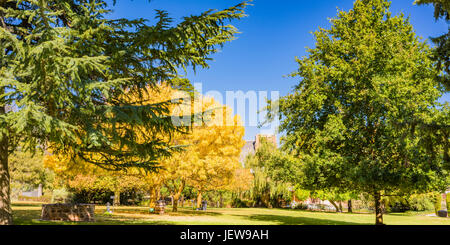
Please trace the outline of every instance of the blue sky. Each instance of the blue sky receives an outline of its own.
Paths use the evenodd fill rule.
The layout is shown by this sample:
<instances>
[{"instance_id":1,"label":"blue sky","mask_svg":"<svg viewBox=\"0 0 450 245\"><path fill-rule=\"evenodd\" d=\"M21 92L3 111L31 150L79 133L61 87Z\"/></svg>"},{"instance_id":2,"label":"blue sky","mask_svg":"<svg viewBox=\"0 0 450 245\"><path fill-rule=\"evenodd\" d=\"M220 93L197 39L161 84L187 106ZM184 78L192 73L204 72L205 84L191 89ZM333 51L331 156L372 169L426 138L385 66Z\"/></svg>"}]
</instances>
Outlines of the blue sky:
<instances>
[{"instance_id":1,"label":"blue sky","mask_svg":"<svg viewBox=\"0 0 450 245\"><path fill-rule=\"evenodd\" d=\"M280 1L266 0L254 0L253 6L249 6L246 12L249 16L239 21L232 22L240 31L238 39L226 44L221 51L213 56L214 60L210 63L211 69L199 70L195 73L191 72L186 76L193 82L201 82L203 86L203 91L216 90L225 95L225 91L271 91L275 90L280 91L280 96L287 95L298 80L284 77L298 68L294 58L306 55L306 47L314 47L314 40L311 32L317 30L319 26L327 29L330 25L327 18L336 17L337 9L348 10L352 8L354 0L284 0ZM176 22L181 20L181 17L200 13L209 9L223 9L239 3L241 1L229 0L156 0L120 0L113 8L114 12L111 17L144 18L153 21L155 9L167 10ZM393 14L403 13L408 16L417 34L425 39L442 34L448 30L448 24L443 21L436 22L433 18L433 6L413 6L413 0L393 0L391 7ZM255 127L246 127L246 140L253 139L259 129ZM450 101L450 95L446 94L440 101Z\"/></svg>"}]
</instances>

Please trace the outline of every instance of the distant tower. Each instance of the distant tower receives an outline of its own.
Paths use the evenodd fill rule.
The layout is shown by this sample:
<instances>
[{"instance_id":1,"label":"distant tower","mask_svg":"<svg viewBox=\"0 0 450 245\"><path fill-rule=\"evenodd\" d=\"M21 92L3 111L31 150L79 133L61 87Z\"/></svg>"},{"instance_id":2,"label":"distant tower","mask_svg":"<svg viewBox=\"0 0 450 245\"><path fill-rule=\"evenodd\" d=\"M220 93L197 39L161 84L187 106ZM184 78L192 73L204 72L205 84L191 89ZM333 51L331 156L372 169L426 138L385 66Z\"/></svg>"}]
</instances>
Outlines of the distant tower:
<instances>
[{"instance_id":1,"label":"distant tower","mask_svg":"<svg viewBox=\"0 0 450 245\"><path fill-rule=\"evenodd\" d=\"M244 164L246 157L249 155L255 154L255 141L246 141L246 143L242 149L241 152L240 158L240 162L245 168Z\"/></svg>"},{"instance_id":2,"label":"distant tower","mask_svg":"<svg viewBox=\"0 0 450 245\"><path fill-rule=\"evenodd\" d=\"M261 143L261 139L264 138L269 142L273 143L276 148L277 146L277 140L275 135L269 135L257 134L254 141L246 141L246 143L242 149L241 151L240 160L240 161L243 167L244 163L247 156L251 154L255 154L256 150L260 147Z\"/></svg>"}]
</instances>

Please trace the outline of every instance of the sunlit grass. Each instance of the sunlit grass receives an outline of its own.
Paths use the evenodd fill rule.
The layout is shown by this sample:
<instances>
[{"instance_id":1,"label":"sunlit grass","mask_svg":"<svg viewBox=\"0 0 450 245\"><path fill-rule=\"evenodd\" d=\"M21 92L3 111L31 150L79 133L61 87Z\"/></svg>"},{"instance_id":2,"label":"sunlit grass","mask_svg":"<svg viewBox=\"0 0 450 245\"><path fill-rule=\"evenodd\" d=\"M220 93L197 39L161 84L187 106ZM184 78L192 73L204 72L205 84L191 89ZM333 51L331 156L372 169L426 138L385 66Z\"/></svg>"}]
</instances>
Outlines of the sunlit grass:
<instances>
[{"instance_id":1,"label":"sunlit grass","mask_svg":"<svg viewBox=\"0 0 450 245\"><path fill-rule=\"evenodd\" d=\"M43 221L39 220L41 213L41 205L33 203L14 203L13 207L14 223L18 225L60 225L58 224L71 225L85 224L92 225L131 225L135 224L156 225L372 225L374 222L374 214L359 214L314 212L298 210L280 209L248 208L225 209L211 208L206 211L196 211L191 208L179 208L178 212L171 212L169 208L164 215L150 213L148 207L139 207L123 206L115 208L112 215L105 214L106 206L96 206L96 222L73 222ZM394 213L384 215L384 220L387 225L450 225L450 218L429 217L425 211L418 213Z\"/></svg>"}]
</instances>

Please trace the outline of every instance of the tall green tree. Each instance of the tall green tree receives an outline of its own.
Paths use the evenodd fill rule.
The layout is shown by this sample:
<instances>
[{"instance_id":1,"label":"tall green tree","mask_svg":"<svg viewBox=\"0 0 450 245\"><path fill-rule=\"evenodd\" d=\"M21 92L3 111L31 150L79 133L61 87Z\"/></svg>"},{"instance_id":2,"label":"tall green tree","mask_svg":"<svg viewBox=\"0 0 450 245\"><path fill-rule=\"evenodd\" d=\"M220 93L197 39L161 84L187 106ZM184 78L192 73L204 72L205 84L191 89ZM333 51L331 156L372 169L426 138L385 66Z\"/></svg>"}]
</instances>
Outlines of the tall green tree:
<instances>
[{"instance_id":1,"label":"tall green tree","mask_svg":"<svg viewBox=\"0 0 450 245\"><path fill-rule=\"evenodd\" d=\"M151 104L129 98L143 98L143 88L152 87L163 81L170 82L179 76L178 72L184 69L202 67L207 68L210 55L216 52L219 46L233 39L238 30L227 22L244 16L245 3L220 11L208 11L196 16L185 17L180 23L174 23L165 11L156 10L155 22L144 19L109 19L110 7L103 0L30 0L0 0L0 224L11 224L10 193L10 178L8 168L8 157L20 141L24 150L34 151L39 144L55 153L72 155L107 169L116 170L131 167L140 167L150 171L155 169L159 157L170 155L171 149L167 139L158 135L169 135L180 128L172 124L171 118L167 116L169 102ZM17 110L6 110L7 105L13 106ZM150 132L141 135L135 132Z\"/></svg>"},{"instance_id":2,"label":"tall green tree","mask_svg":"<svg viewBox=\"0 0 450 245\"><path fill-rule=\"evenodd\" d=\"M449 27L448 32L438 37L430 38L436 46L435 53L435 58L438 63L438 69L442 69L446 72L439 77L440 82L446 86L448 92L450 89L450 24ZM420 5L433 4L434 8L434 16L435 20L444 19L448 23L450 23L450 1L446 0L417 0L413 3Z\"/></svg>"},{"instance_id":3,"label":"tall green tree","mask_svg":"<svg viewBox=\"0 0 450 245\"><path fill-rule=\"evenodd\" d=\"M251 188L247 193L247 195L256 206L273 207L281 207L282 201L289 201L293 196L293 188L298 180L301 179L300 162L290 154L286 154L278 149L276 146L262 138L260 147L256 150L255 154L248 156L245 163L246 167L251 169L254 176Z\"/></svg>"},{"instance_id":4,"label":"tall green tree","mask_svg":"<svg viewBox=\"0 0 450 245\"><path fill-rule=\"evenodd\" d=\"M279 108L281 122L280 129L287 134L283 139L283 147L297 155L303 162L302 172L305 176L302 186L311 190L332 189L341 192L351 191L368 193L375 198L376 224L383 224L381 196L444 188L448 173L443 167L443 157L444 145L435 143L440 136L431 126L441 124L438 118L443 113L436 101L442 95L442 88L435 80L437 73L435 63L430 58L432 51L429 45L419 40L407 18L401 14L393 17L389 9L391 3L386 0L357 0L350 11L338 11L337 17L331 19L331 29L321 28L314 33L316 44L315 48L308 50L309 55L297 60L300 69L291 76L302 78L292 93L280 99Z\"/></svg>"},{"instance_id":5,"label":"tall green tree","mask_svg":"<svg viewBox=\"0 0 450 245\"><path fill-rule=\"evenodd\" d=\"M20 191L33 189L39 187L37 186L42 185L42 187L47 189L52 187L54 179L54 174L51 170L44 167L43 154L38 152L34 155L28 152L24 152L19 149L9 156L9 166L11 178L11 185L12 189L16 189L20 194Z\"/></svg>"}]
</instances>

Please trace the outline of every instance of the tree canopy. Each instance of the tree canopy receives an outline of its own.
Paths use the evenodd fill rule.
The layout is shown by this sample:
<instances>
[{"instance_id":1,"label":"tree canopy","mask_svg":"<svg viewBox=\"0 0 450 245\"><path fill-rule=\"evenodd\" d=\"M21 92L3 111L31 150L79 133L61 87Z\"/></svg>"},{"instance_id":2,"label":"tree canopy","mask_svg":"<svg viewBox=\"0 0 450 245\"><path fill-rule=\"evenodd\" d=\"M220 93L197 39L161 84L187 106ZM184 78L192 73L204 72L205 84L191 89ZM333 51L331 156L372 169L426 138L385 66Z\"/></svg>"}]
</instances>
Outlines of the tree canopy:
<instances>
[{"instance_id":1,"label":"tree canopy","mask_svg":"<svg viewBox=\"0 0 450 245\"><path fill-rule=\"evenodd\" d=\"M250 169L254 177L252 183L251 188L244 195L249 198L252 206L275 207L281 207L283 201L290 201L294 187L301 177L300 162L293 155L287 154L276 147L273 143L269 142L264 138L261 138L261 144L256 150L255 154L248 155L245 161L246 168Z\"/></svg>"},{"instance_id":2,"label":"tree canopy","mask_svg":"<svg viewBox=\"0 0 450 245\"><path fill-rule=\"evenodd\" d=\"M445 73L439 77L440 82L446 86L447 90L450 90L450 29L450 25L448 32L438 37L432 37L431 39L436 46L435 53L435 58L438 62L438 68L439 70L443 69ZM434 17L436 20L443 19L448 23L450 20L450 2L446 0L416 0L414 4L422 5L429 4L433 4L434 8Z\"/></svg>"},{"instance_id":3,"label":"tree canopy","mask_svg":"<svg viewBox=\"0 0 450 245\"><path fill-rule=\"evenodd\" d=\"M417 37L408 19L401 14L394 17L389 10L390 4L387 0L356 0L352 11L338 11L337 17L331 19L331 29L321 28L314 33L316 43L315 48L308 49L308 56L296 59L300 67L291 77L299 77L300 81L292 93L280 99L280 129L287 134L282 141L285 149L297 155L303 162L303 171L307 178L303 185L310 189L318 189L337 188L342 191L350 190L370 193L378 201L381 195L400 192L423 191L444 187L448 173L443 168L443 158L444 146L440 144L433 144L429 138L440 137L434 133L430 133L424 125L440 124L439 118L441 107L436 102L442 93L442 88L435 79L438 72L431 58L432 49ZM382 222L380 203L376 201L377 224Z\"/></svg>"},{"instance_id":4,"label":"tree canopy","mask_svg":"<svg viewBox=\"0 0 450 245\"><path fill-rule=\"evenodd\" d=\"M172 139L174 143L186 146L180 151L175 153L170 157L164 158L161 162L162 168L161 173L165 184L169 189L174 199L174 212L177 208L177 202L183 190L186 185L192 186L197 192L197 206L201 207L202 196L206 191L227 189L232 183L239 165L239 156L242 148L245 143L243 139L245 130L241 119L237 116L233 116L231 108L221 104L212 98L198 95L192 103L181 105L170 113L177 113L194 110L199 116L187 134L175 134Z\"/></svg>"},{"instance_id":5,"label":"tree canopy","mask_svg":"<svg viewBox=\"0 0 450 245\"><path fill-rule=\"evenodd\" d=\"M185 17L180 23L174 23L166 11L156 10L154 25L145 19L109 19L110 7L103 0L59 1L37 1L0 1L0 175L1 189L0 196L0 224L11 223L11 212L9 206L9 177L7 165L8 156L21 141L25 149L33 151L38 144L54 152L79 157L104 168L116 170L131 167L138 167L152 170L160 157L170 155L170 142L149 134L138 137L135 133L143 128L169 135L178 129L166 115L168 102L153 104L138 102L130 103L129 96L144 98L142 88L151 87L162 81L171 81L179 76L178 70L201 67L207 68L210 55L218 51L219 46L233 39L237 32L236 28L226 22L244 17L245 2L221 11L208 11L196 16ZM6 111L7 104L16 109Z\"/></svg>"}]
</instances>

